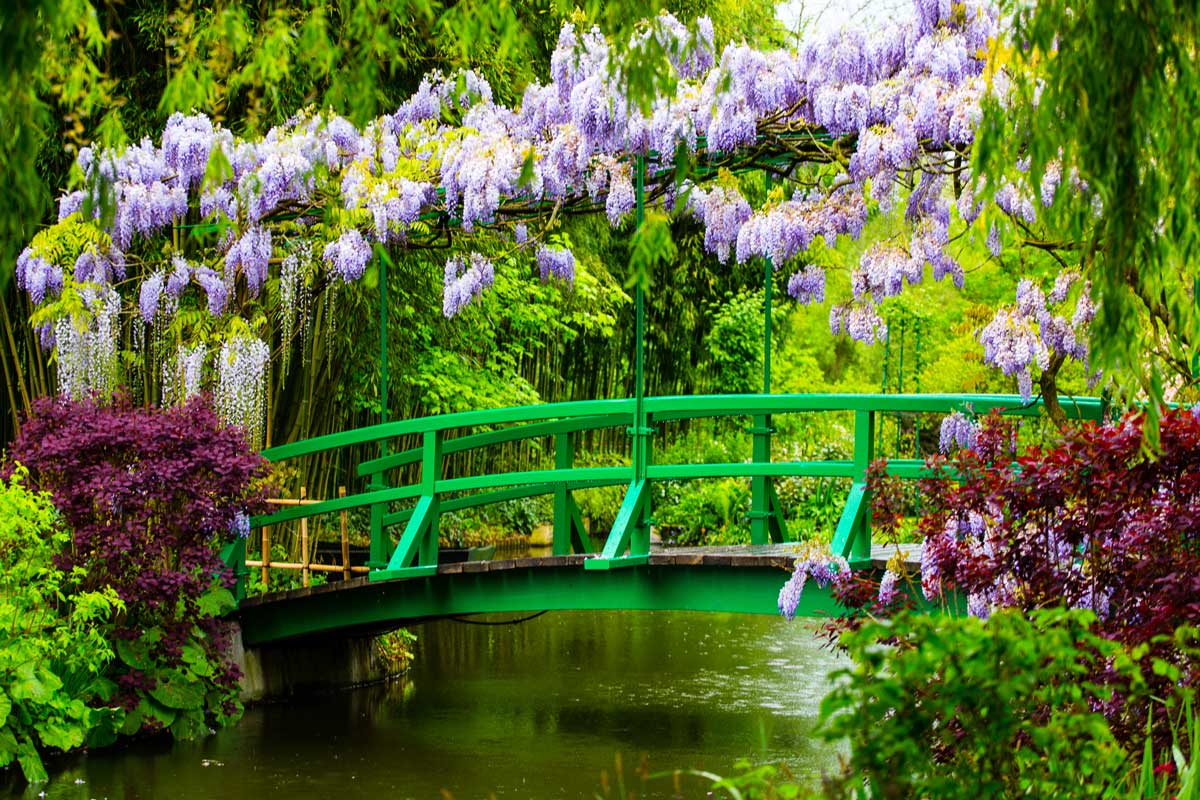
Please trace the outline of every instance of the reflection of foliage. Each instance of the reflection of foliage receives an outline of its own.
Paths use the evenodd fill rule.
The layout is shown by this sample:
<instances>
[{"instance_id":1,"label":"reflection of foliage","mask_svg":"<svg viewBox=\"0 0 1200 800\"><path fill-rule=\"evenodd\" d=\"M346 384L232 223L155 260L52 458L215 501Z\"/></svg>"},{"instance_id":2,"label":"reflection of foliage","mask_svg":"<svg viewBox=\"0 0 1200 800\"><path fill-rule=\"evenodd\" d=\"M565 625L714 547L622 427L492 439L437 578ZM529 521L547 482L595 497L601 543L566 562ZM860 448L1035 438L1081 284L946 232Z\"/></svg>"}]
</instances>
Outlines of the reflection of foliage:
<instances>
[{"instance_id":1,"label":"reflection of foliage","mask_svg":"<svg viewBox=\"0 0 1200 800\"><path fill-rule=\"evenodd\" d=\"M0 767L17 760L27 781L46 780L39 751L50 748L66 750L82 746L94 728L110 728L121 721L113 709L88 706L91 701L102 705L111 699L116 687L102 676L114 654L104 629L114 613L125 608L111 586L95 591L80 590L82 570L62 571L52 562L71 541L47 494L32 493L26 486L28 472L17 466L7 480L0 480Z\"/></svg>"},{"instance_id":2,"label":"reflection of foliage","mask_svg":"<svg viewBox=\"0 0 1200 800\"><path fill-rule=\"evenodd\" d=\"M374 650L386 666L387 674L395 675L406 672L414 656L414 650L417 639L416 635L407 628L400 628L380 635L374 639Z\"/></svg>"}]
</instances>

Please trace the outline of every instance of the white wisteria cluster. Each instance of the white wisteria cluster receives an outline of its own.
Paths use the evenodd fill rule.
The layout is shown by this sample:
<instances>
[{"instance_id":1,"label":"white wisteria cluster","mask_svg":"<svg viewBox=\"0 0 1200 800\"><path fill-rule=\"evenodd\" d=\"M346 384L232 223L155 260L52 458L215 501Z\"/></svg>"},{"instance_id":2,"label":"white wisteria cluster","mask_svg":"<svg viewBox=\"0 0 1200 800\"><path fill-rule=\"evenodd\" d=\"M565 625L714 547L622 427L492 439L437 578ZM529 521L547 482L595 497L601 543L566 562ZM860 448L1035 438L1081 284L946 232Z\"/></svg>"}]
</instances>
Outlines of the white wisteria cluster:
<instances>
[{"instance_id":1,"label":"white wisteria cluster","mask_svg":"<svg viewBox=\"0 0 1200 800\"><path fill-rule=\"evenodd\" d=\"M830 327L868 343L886 333L876 306L926 274L962 282L963 270L948 250L952 224L972 225L984 208L984 192L971 193L970 150L986 93L1006 94L1003 70L985 78L988 51L998 34L996 11L977 1L917 0L914 18L870 31L852 28L790 49L760 50L738 43L714 52L712 24L702 18L691 30L667 14L647 22L636 38L655 37L669 55L677 87L644 107L628 102L618 51L598 31L562 26L547 83L529 85L515 109L496 102L486 81L473 72L429 75L397 110L359 128L337 115L305 111L258 140L241 139L202 115L172 115L158 145L148 139L118 152L82 149L77 161L87 183L60 199L60 225L91 224L102 242L63 259L50 258L56 228L41 233L17 261L17 282L39 304L86 286L103 293L137 256L136 300L126 306L149 321L174 314L187 291L215 317L237 316L274 276L282 279L287 331L305 280L300 263L325 272L308 278L315 286L363 277L376 249L454 244L444 270L444 314L454 316L490 286L497 239L523 251L543 277L573 278L574 256L545 246L547 233L534 220L554 220L559 209L603 211L613 225L625 224L634 208L637 159L646 163L645 197L677 213L693 213L704 227L705 246L721 260L766 257L792 273L788 289L802 303L825 301L824 271L802 257L814 241L860 236L871 209L903 201L912 239L868 248L852 277L854 295L832 305ZM240 340L222 352L218 374L219 403L238 419L247 420L254 391L264 359ZM706 185L709 177L770 166L782 180L766 205L753 210L732 179ZM1049 204L1058 184L1035 187L1004 185L991 198L1001 213L1031 221L1038 193ZM164 257L154 243L182 225L204 226L212 228L209 245ZM689 202L677 208L674 159L681 149L697 161ZM825 179L796 188L797 166L819 164ZM114 201L112 218L100 217L102 192ZM60 349L77 341L60 337Z\"/></svg>"},{"instance_id":2,"label":"white wisteria cluster","mask_svg":"<svg viewBox=\"0 0 1200 800\"><path fill-rule=\"evenodd\" d=\"M61 317L54 323L53 334L58 351L57 379L61 395L78 399L92 392L110 393L117 387L120 297L111 286L100 289L88 285L79 293L91 321L83 326L70 317Z\"/></svg>"},{"instance_id":3,"label":"white wisteria cluster","mask_svg":"<svg viewBox=\"0 0 1200 800\"><path fill-rule=\"evenodd\" d=\"M266 379L270 353L266 342L247 336L238 336L225 341L218 355L217 363L216 410L226 424L242 427L251 445L257 447L262 446L266 411Z\"/></svg>"}]
</instances>

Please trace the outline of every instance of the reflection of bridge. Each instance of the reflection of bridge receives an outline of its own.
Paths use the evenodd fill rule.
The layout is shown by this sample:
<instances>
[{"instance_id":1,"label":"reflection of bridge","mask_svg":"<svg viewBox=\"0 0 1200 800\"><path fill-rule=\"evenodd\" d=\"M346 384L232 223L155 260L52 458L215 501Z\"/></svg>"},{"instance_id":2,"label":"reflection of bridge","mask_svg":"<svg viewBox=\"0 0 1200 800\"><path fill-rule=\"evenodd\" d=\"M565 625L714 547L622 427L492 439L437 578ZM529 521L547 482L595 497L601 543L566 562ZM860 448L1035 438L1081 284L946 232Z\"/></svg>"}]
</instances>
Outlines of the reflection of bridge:
<instances>
[{"instance_id":1,"label":"reflection of bridge","mask_svg":"<svg viewBox=\"0 0 1200 800\"><path fill-rule=\"evenodd\" d=\"M1040 409L1007 395L786 395L768 394L667 397L572 402L452 414L392 422L272 448L263 454L276 463L351 446L378 445L383 455L359 465L358 476L368 480L364 492L292 507L252 520L257 527L357 508L370 510L370 572L366 578L242 601L242 625L247 644L363 626L382 626L407 619L489 611L603 608L665 608L774 613L777 593L790 562L785 547L768 545L787 540L786 523L771 479L792 476L852 479L852 484L833 538L833 549L856 567L870 567L872 552L865 473L874 456L877 418L882 413L948 413L953 410L1036 416ZM744 476L751 480L751 547L650 552L652 487L656 482ZM438 565L438 527L441 513L538 495L554 497L552 557ZM651 457L654 426L663 422L718 417L752 417L753 457L742 463L654 464ZM825 461L771 461L772 416L839 412L854 419L853 459ZM456 453L530 440L549 441L554 467L444 478L445 457ZM593 554L572 493L576 489L626 484L625 496L601 552ZM632 464L625 466L575 466L575 439L581 432L623 427L632 437ZM1070 416L1095 420L1102 414L1101 400L1087 397L1063 406ZM833 609L828 595L808 588L799 613L818 614ZM889 460L888 473L911 480L924 474L920 459ZM390 453L390 441L402 437L419 437L420 446ZM412 483L393 485L393 475L414 465L420 476ZM244 574L245 548L243 543L228 550L229 560ZM395 543L389 530L402 527Z\"/></svg>"}]
</instances>

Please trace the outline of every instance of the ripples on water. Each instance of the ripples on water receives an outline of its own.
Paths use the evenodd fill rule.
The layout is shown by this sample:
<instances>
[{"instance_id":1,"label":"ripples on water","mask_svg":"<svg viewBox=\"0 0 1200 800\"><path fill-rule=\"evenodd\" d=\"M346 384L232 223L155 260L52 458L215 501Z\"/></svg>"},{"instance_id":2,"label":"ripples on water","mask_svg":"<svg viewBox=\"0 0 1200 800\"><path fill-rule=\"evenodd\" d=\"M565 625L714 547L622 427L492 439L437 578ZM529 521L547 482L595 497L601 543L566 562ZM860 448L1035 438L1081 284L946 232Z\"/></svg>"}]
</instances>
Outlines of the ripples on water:
<instances>
[{"instance_id":1,"label":"ripples on water","mask_svg":"<svg viewBox=\"0 0 1200 800\"><path fill-rule=\"evenodd\" d=\"M443 789L455 798L591 798L607 785L616 796L616 759L619 753L626 785L649 797L673 796L670 778L642 785L634 773L641 763L652 773L680 768L702 768L728 774L739 759L785 763L797 775L814 777L836 765L837 749L811 737L829 671L841 665L808 625L770 617L701 612L554 612L519 625L485 627L444 620L419 627L418 657L407 681L251 709L239 726L196 743L151 743L59 761L50 784L13 792L14 797L83 800L322 798L443 798ZM697 783L685 796L704 796Z\"/></svg>"}]
</instances>

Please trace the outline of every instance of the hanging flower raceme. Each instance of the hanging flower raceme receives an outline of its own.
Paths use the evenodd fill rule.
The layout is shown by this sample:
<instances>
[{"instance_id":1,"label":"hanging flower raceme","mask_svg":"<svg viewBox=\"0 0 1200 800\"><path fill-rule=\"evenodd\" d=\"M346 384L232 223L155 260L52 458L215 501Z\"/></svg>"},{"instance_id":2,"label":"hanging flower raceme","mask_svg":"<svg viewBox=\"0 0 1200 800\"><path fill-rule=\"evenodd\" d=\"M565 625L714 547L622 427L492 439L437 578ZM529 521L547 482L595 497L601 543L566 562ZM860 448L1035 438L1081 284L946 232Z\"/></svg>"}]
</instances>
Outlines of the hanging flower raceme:
<instances>
[{"instance_id":1,"label":"hanging flower raceme","mask_svg":"<svg viewBox=\"0 0 1200 800\"><path fill-rule=\"evenodd\" d=\"M705 227L705 250L715 254L722 264L728 260L731 247L737 241L739 232L752 215L751 206L734 186L718 185L707 191L698 187L690 189L689 207Z\"/></svg>"},{"instance_id":2,"label":"hanging flower raceme","mask_svg":"<svg viewBox=\"0 0 1200 800\"><path fill-rule=\"evenodd\" d=\"M169 361L163 363L163 402L183 403L200 392L203 378L203 370L208 350L203 342L191 346L179 345L176 351L176 357L173 363Z\"/></svg>"},{"instance_id":3,"label":"hanging flower raceme","mask_svg":"<svg viewBox=\"0 0 1200 800\"><path fill-rule=\"evenodd\" d=\"M477 253L472 253L469 257L469 264L464 264L462 257L453 257L447 261L444 274L443 301L443 313L446 318L452 318L474 299L479 297L485 289L490 288L494 280L494 269L491 262Z\"/></svg>"},{"instance_id":4,"label":"hanging flower raceme","mask_svg":"<svg viewBox=\"0 0 1200 800\"><path fill-rule=\"evenodd\" d=\"M340 276L344 283L349 283L361 277L372 254L371 247L357 230L351 229L342 234L339 238L326 246L323 253L323 258L333 272Z\"/></svg>"},{"instance_id":5,"label":"hanging flower raceme","mask_svg":"<svg viewBox=\"0 0 1200 800\"><path fill-rule=\"evenodd\" d=\"M796 559L792 573L779 592L778 607L781 615L791 621L796 615L806 582L810 576L819 587L825 588L831 585L840 585L851 577L851 570L848 563L843 557L834 555L815 543L810 543Z\"/></svg>"},{"instance_id":6,"label":"hanging flower raceme","mask_svg":"<svg viewBox=\"0 0 1200 800\"><path fill-rule=\"evenodd\" d=\"M257 448L262 445L266 410L266 377L269 360L269 348L265 342L249 336L238 336L228 340L223 344L217 360L217 384L214 398L218 413L224 422L243 429L251 446Z\"/></svg>"},{"instance_id":7,"label":"hanging flower raceme","mask_svg":"<svg viewBox=\"0 0 1200 800\"><path fill-rule=\"evenodd\" d=\"M536 258L541 278L543 282L548 280L551 276L567 283L573 283L575 274L575 256L569 249L540 246L537 251Z\"/></svg>"},{"instance_id":8,"label":"hanging flower raceme","mask_svg":"<svg viewBox=\"0 0 1200 800\"><path fill-rule=\"evenodd\" d=\"M121 306L120 297L111 286L102 287L84 286L78 291L86 312L85 319L76 320L66 315L55 322L53 333L58 353L57 375L60 395L80 400L93 392L109 396L118 386L118 342L120 334L119 317Z\"/></svg>"},{"instance_id":9,"label":"hanging flower raceme","mask_svg":"<svg viewBox=\"0 0 1200 800\"><path fill-rule=\"evenodd\" d=\"M954 411L943 419L940 427L939 450L943 453L948 453L956 447L970 449L974 447L979 429L978 423L969 418L959 411Z\"/></svg>"}]
</instances>

